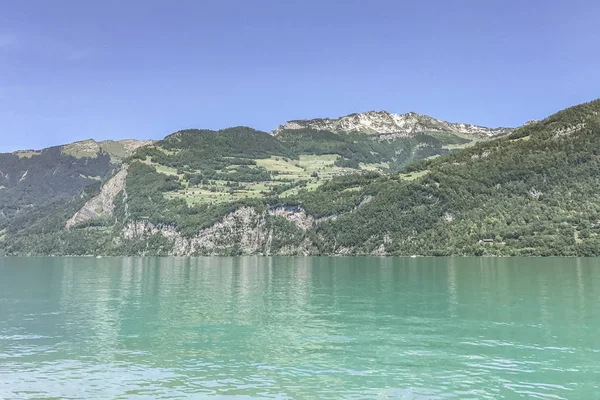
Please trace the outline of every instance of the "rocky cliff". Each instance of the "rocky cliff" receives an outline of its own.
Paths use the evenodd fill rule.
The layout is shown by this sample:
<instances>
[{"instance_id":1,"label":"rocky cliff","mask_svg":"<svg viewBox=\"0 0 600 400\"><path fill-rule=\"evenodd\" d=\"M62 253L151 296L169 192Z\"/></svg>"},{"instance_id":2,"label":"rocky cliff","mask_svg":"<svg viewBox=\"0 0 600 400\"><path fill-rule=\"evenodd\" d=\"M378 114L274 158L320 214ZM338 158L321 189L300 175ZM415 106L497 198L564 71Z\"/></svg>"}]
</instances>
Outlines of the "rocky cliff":
<instances>
[{"instance_id":1,"label":"rocky cliff","mask_svg":"<svg viewBox=\"0 0 600 400\"><path fill-rule=\"evenodd\" d=\"M312 254L311 242L305 239L302 234L314 225L314 219L303 210L296 207L287 208L281 207L266 211L260 211L252 207L242 207L225 216L222 220L190 237L182 234L173 227L168 225L158 225L145 221L129 221L122 230L122 238L131 241L147 241L158 235L167 240L166 252L170 255L177 256L204 255L253 254L262 254L305 255ZM281 234L273 220L280 218L288 221L297 228L296 240L284 246L276 246L274 238Z\"/></svg>"},{"instance_id":2,"label":"rocky cliff","mask_svg":"<svg viewBox=\"0 0 600 400\"><path fill-rule=\"evenodd\" d=\"M115 206L114 201L117 196L125 187L125 182L127 175L127 165L124 165L119 171L102 186L100 193L89 201L66 222L66 230L76 225L95 219L112 217Z\"/></svg>"}]
</instances>

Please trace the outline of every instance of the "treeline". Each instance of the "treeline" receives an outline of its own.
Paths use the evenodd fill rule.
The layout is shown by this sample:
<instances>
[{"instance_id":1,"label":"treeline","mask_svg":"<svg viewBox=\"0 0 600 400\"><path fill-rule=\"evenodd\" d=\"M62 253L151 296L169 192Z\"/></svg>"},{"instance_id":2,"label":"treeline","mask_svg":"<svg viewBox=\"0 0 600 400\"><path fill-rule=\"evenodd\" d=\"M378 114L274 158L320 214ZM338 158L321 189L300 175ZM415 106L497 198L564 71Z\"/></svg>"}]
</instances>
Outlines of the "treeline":
<instances>
[{"instance_id":1,"label":"treeline","mask_svg":"<svg viewBox=\"0 0 600 400\"><path fill-rule=\"evenodd\" d=\"M218 156L222 156L252 158L265 158L272 155L285 156L290 156L288 150L275 138L267 133L259 131L246 127L235 127L217 131L192 129L180 131L168 136L163 140L159 142L160 146L167 150L183 150L211 157Z\"/></svg>"}]
</instances>

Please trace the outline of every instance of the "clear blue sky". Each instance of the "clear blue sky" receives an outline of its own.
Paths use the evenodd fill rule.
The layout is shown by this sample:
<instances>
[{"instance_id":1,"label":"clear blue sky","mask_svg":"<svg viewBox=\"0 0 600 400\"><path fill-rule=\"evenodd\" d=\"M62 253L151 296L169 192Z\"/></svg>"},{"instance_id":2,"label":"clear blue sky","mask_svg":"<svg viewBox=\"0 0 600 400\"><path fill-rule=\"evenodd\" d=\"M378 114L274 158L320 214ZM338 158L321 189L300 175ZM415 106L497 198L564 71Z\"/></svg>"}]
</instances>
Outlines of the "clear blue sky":
<instances>
[{"instance_id":1,"label":"clear blue sky","mask_svg":"<svg viewBox=\"0 0 600 400\"><path fill-rule=\"evenodd\" d=\"M268 131L287 120L343 115L354 112L383 109L393 112L415 111L446 120L493 126L515 126L566 107L600 97L600 1L594 0L388 0L188 0L103 0L3 1L0 19L0 151L43 147L82 139L161 138L176 130L192 127L216 129L243 124Z\"/></svg>"}]
</instances>

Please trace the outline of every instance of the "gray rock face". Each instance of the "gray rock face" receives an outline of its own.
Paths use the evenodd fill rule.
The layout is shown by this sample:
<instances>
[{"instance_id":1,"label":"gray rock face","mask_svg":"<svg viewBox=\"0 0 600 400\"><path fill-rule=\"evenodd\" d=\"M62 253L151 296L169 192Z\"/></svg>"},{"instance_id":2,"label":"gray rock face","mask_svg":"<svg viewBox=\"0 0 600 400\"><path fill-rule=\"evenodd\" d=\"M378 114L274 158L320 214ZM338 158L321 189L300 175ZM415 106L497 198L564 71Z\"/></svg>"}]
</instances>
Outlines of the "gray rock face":
<instances>
[{"instance_id":1,"label":"gray rock face","mask_svg":"<svg viewBox=\"0 0 600 400\"><path fill-rule=\"evenodd\" d=\"M315 220L303 210L281 207L265 212L259 212L253 207L242 207L225 216L220 222L200 231L194 237L185 237L172 226L158 226L146 221L131 221L123 227L122 235L124 239L131 240L147 238L159 234L170 240L173 245L170 255L179 256L184 256L200 254L217 255L226 254L234 246L243 254L271 254L270 246L273 234L272 229L268 228L267 220L270 216L285 218L292 222L304 232L312 226ZM277 254L309 254L311 243L305 240L294 246L289 246L279 250Z\"/></svg>"},{"instance_id":2,"label":"gray rock face","mask_svg":"<svg viewBox=\"0 0 600 400\"><path fill-rule=\"evenodd\" d=\"M306 232L319 223L336 217L316 219L302 208L297 206L282 206L264 211L258 211L252 207L242 207L227 215L220 221L190 237L184 236L172 226L164 225L156 225L148 221L130 221L124 225L121 236L126 240L146 240L155 235L161 235L172 243L168 255L179 256L206 255L228 255L234 249L238 252L245 255L255 254L272 255L311 255L316 251L308 237L301 235L297 241L282 247L274 248L272 243L276 234L268 220L272 218L283 218L293 223L300 232ZM339 248L335 253L341 255L350 254L353 249ZM367 196L357 208L369 202L372 198ZM385 253L385 248L381 248L377 254L381 255Z\"/></svg>"},{"instance_id":3,"label":"gray rock face","mask_svg":"<svg viewBox=\"0 0 600 400\"><path fill-rule=\"evenodd\" d=\"M111 217L115 208L114 201L117 196L125 187L125 182L127 175L127 167L125 164L117 173L104 184L99 194L90 200L76 213L66 222L66 230L76 225L93 219Z\"/></svg>"},{"instance_id":4,"label":"gray rock face","mask_svg":"<svg viewBox=\"0 0 600 400\"><path fill-rule=\"evenodd\" d=\"M224 217L223 220L201 231L193 237L185 237L172 226L157 226L147 221L130 221L124 228L122 234L125 239L138 239L159 234L172 241L173 245L171 252L173 256L180 256L200 254L222 254L234 246L238 246L240 251L244 254L256 254L261 250L268 236L266 225L265 215L257 212L253 207L242 207Z\"/></svg>"},{"instance_id":5,"label":"gray rock face","mask_svg":"<svg viewBox=\"0 0 600 400\"><path fill-rule=\"evenodd\" d=\"M336 133L361 133L377 135L386 134L392 134L410 136L426 132L447 132L478 137L493 137L508 134L514 130L510 128L489 128L470 124L454 123L438 120L429 116L411 112L404 114L395 114L384 111L371 111L332 119L326 118L322 119L302 120L289 121L275 129L272 134L276 135L286 130L310 129L330 131Z\"/></svg>"},{"instance_id":6,"label":"gray rock face","mask_svg":"<svg viewBox=\"0 0 600 400\"><path fill-rule=\"evenodd\" d=\"M292 207L278 207L269 211L269 215L282 217L292 222L297 226L304 231L306 231L314 225L315 221L314 217L306 213L306 211L300 207L294 206Z\"/></svg>"}]
</instances>

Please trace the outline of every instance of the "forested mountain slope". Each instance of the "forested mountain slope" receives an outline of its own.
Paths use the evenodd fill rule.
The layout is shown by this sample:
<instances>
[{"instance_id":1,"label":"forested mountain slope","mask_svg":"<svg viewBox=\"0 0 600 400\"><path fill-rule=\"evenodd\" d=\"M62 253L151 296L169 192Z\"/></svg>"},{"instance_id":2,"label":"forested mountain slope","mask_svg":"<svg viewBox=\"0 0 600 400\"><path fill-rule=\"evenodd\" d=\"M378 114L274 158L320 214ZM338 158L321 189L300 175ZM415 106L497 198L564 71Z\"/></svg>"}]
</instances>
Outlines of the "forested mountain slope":
<instances>
[{"instance_id":1,"label":"forested mountain slope","mask_svg":"<svg viewBox=\"0 0 600 400\"><path fill-rule=\"evenodd\" d=\"M383 111L378 112L370 111L333 119L325 118L289 121L275 129L272 134L291 149L301 154L334 154L339 155L338 165L357 168L359 163L382 163L387 171L394 172L414 161L447 153L454 150L471 146L476 142L509 134L514 129L508 128L488 128L469 124L448 122L412 112L405 114L394 114Z\"/></svg>"},{"instance_id":2,"label":"forested mountain slope","mask_svg":"<svg viewBox=\"0 0 600 400\"><path fill-rule=\"evenodd\" d=\"M12 254L149 254L166 255L244 254L498 255L596 255L600 248L600 189L598 156L600 152L599 100L565 110L490 141L466 139L472 147L457 146L450 153L433 158L421 141L457 141L461 137L448 132L416 133L407 137L387 139L383 146L373 133L319 130L309 127L278 131L276 136L244 127L215 131L185 130L140 148L116 166L100 185L89 186L75 200L10 219L0 242L4 252ZM400 157L404 150L417 157Z\"/></svg>"},{"instance_id":3,"label":"forested mountain slope","mask_svg":"<svg viewBox=\"0 0 600 400\"><path fill-rule=\"evenodd\" d=\"M14 153L0 154L0 230L6 226L18 213L30 213L35 209L48 206L53 203L71 199L79 194L87 185L98 184L112 172L114 167L120 163L121 159L130 156L138 147L151 143L142 141L131 140L96 142L92 140L88 140L63 146L58 146L40 150L18 151Z\"/></svg>"},{"instance_id":4,"label":"forested mountain slope","mask_svg":"<svg viewBox=\"0 0 600 400\"><path fill-rule=\"evenodd\" d=\"M313 236L320 252L328 252L446 255L599 255L600 248L600 100L564 110L542 121L522 127L507 137L479 144L471 148L432 160L423 161L406 168L406 174L378 178L359 188L356 196L372 196L372 200L352 213L318 225ZM308 212L313 211L307 201L316 194L307 195L303 201ZM315 208L321 214L334 214L336 210L325 211ZM416 181L406 181L408 176L421 176Z\"/></svg>"}]
</instances>

